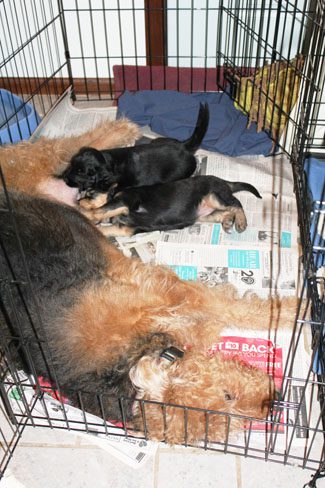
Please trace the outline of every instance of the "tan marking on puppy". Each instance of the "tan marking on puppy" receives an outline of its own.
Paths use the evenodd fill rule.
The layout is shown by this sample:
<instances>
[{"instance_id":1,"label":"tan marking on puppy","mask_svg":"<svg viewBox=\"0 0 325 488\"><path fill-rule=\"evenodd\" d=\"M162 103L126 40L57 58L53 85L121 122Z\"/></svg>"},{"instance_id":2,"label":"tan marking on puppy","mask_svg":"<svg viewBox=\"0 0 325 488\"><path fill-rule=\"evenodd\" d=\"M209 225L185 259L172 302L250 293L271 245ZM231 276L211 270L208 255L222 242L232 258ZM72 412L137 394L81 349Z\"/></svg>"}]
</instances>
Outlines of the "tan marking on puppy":
<instances>
[{"instance_id":1,"label":"tan marking on puppy","mask_svg":"<svg viewBox=\"0 0 325 488\"><path fill-rule=\"evenodd\" d=\"M208 207L217 210L225 210L227 207L220 202L214 194L207 194L202 200L200 204L200 206Z\"/></svg>"},{"instance_id":2,"label":"tan marking on puppy","mask_svg":"<svg viewBox=\"0 0 325 488\"><path fill-rule=\"evenodd\" d=\"M247 225L247 221L246 216L243 210L244 209L238 208L239 209L235 210L235 227L237 231L238 232L242 232L246 229Z\"/></svg>"},{"instance_id":3,"label":"tan marking on puppy","mask_svg":"<svg viewBox=\"0 0 325 488\"><path fill-rule=\"evenodd\" d=\"M92 209L93 210L87 210L82 208L80 209L81 213L87 217L87 218L93 222L101 222L120 215L128 215L129 211L128 207L124 206L115 209L109 210L108 210L104 207ZM119 234L117 235L124 235L123 233ZM108 235L112 235L114 234L110 234ZM128 234L124 234L126 235L130 235Z\"/></svg>"},{"instance_id":4,"label":"tan marking on puppy","mask_svg":"<svg viewBox=\"0 0 325 488\"><path fill-rule=\"evenodd\" d=\"M99 228L103 235L108 236L122 236L129 237L133 235L134 233L134 229L130 227L124 226L114 225L110 225L108 226L100 226Z\"/></svg>"},{"instance_id":5,"label":"tan marking on puppy","mask_svg":"<svg viewBox=\"0 0 325 488\"><path fill-rule=\"evenodd\" d=\"M97 209L101 207L107 203L107 193L98 193L93 197L95 198L84 198L79 200L79 206L80 206L84 209Z\"/></svg>"},{"instance_id":6,"label":"tan marking on puppy","mask_svg":"<svg viewBox=\"0 0 325 488\"><path fill-rule=\"evenodd\" d=\"M225 207L225 210L217 210L210 214L205 216L201 216L198 220L198 222L205 222L222 223L223 229L227 232L229 232L235 223L235 227L238 232L242 232L246 229L247 225L247 220L243 209L236 207Z\"/></svg>"}]
</instances>

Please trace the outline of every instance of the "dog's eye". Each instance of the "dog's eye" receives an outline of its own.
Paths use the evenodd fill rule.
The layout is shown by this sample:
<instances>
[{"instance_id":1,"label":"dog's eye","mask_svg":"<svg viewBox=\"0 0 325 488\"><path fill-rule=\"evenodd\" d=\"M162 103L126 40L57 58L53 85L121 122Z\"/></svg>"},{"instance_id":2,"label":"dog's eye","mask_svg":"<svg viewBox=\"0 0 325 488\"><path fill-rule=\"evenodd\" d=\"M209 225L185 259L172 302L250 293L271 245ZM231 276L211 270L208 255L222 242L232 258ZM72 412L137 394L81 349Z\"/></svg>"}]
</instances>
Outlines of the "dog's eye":
<instances>
[{"instance_id":1,"label":"dog's eye","mask_svg":"<svg viewBox=\"0 0 325 488\"><path fill-rule=\"evenodd\" d=\"M235 396L230 394L228 391L224 390L224 397L225 401L231 401L235 399Z\"/></svg>"}]
</instances>

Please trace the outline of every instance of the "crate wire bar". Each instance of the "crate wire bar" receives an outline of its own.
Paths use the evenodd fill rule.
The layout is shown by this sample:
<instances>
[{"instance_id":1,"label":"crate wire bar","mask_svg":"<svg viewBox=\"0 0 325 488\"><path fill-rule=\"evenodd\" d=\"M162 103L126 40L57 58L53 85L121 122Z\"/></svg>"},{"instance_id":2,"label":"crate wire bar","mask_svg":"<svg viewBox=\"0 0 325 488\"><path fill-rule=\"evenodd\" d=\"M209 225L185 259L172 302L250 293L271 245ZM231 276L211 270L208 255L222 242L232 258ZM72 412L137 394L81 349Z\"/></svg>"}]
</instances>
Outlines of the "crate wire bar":
<instances>
[{"instance_id":1,"label":"crate wire bar","mask_svg":"<svg viewBox=\"0 0 325 488\"><path fill-rule=\"evenodd\" d=\"M324 244L317 242L317 234L309 229L324 228L324 199L312 201L304 171L305 159L311 155L324 160L325 106L324 82L325 78L325 4L318 0L190 0L16 0L0 0L1 51L0 70L0 87L18 96L23 110L29 104L44 117L68 88L72 88L73 99L78 102L108 100L116 104L121 93L146 89L171 89L188 93L220 90L236 100L243 110L247 110L248 97L257 95L256 117L270 136L289 157L292 166L298 211L304 271L303 290L311 306L311 318L297 316L285 370L282 399L278 401L278 413L268 422L266 447L252 447L250 428L254 419L249 419L247 433L236 442L227 435L223 442L209 444L209 418L221 412L205 411L206 433L202 448L281 463L293 464L315 471L315 479L324 471L324 448L315 452L314 444L324 437L324 387L324 294L325 278L317 273L316 258L325 254ZM17 371L12 358L16 351L23 350L32 369L33 362L23 337L13 337L9 344L1 341L0 390L7 427L0 429L0 439L2 450L1 475L7 465L25 425L53 427L81 431L107 433L107 424L89 422L84 414L84 421L68 419L58 384L46 386L61 404L62 420L53 419L44 401L44 388L39 384L36 373L32 382ZM283 62L283 78L291 76L300 83L296 104L291 110L292 92L288 100L271 97L271 70L266 71L266 88L256 91L264 67ZM311 388L313 400L318 402L320 412L315 423L302 427L298 421L303 406L285 397L292 380L300 382L302 389ZM312 361L306 378L293 378L292 371L297 347L304 328L311 328L313 334ZM278 447L281 414L291 408L296 408L296 423L289 426L285 449ZM291 449L293 436L298 428L308 433L305 450L298 455ZM22 139L18 109L0 123L0 131L15 123ZM183 410L184 426L184 445L190 445L187 438L188 417L196 408L175 406ZM23 409L13 412L8 395L17 395L22 401ZM238 99L238 90L249 77L252 89ZM0 292L8 294L13 283L4 282L0 277ZM122 418L131 399L121 398L120 402ZM144 430L146 436L146 403L141 400ZM286 130L278 137L281 118L286 121ZM51 362L46 345L39 340L39 346ZM85 392L78 392L79 404L82 409ZM161 406L164 422L169 403ZM267 105L273 101L271 116L267 117ZM230 414L226 414L229 434L232 419ZM98 394L98 402L105 419L102 399ZM28 271L26 267L26 281L20 286L29 286ZM34 410L36 400L42 405L42 410ZM8 211L15 218L8 197ZM279 77L274 80L276 94ZM304 61L298 65L297 55ZM28 399L36 392L32 403Z\"/></svg>"}]
</instances>

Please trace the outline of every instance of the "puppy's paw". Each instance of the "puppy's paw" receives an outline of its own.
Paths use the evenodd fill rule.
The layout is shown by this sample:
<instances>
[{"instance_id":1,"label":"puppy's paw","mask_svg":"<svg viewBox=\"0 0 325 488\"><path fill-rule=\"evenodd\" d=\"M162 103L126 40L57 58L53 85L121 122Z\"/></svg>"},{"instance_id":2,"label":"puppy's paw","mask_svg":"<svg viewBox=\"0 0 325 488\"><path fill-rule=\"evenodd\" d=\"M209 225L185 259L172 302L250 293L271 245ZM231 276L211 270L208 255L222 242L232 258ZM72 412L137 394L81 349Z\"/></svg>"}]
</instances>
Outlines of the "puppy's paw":
<instances>
[{"instance_id":1,"label":"puppy's paw","mask_svg":"<svg viewBox=\"0 0 325 488\"><path fill-rule=\"evenodd\" d=\"M121 227L122 226L126 226L129 224L128 219L128 215L124 215L122 214L112 218L112 224L117 225Z\"/></svg>"},{"instance_id":2,"label":"puppy's paw","mask_svg":"<svg viewBox=\"0 0 325 488\"><path fill-rule=\"evenodd\" d=\"M100 207L104 206L107 202L107 194L105 193L97 193L90 197L83 198L79 200L79 206L86 210L102 208Z\"/></svg>"},{"instance_id":3,"label":"puppy's paw","mask_svg":"<svg viewBox=\"0 0 325 488\"><path fill-rule=\"evenodd\" d=\"M223 218L222 222L222 226L224 231L228 233L230 233L234 223L235 216L232 214L228 214Z\"/></svg>"},{"instance_id":4,"label":"puppy's paw","mask_svg":"<svg viewBox=\"0 0 325 488\"><path fill-rule=\"evenodd\" d=\"M241 209L240 209L236 212L235 219L235 225L236 231L240 233L244 231L247 227L247 220L244 211Z\"/></svg>"},{"instance_id":5,"label":"puppy's paw","mask_svg":"<svg viewBox=\"0 0 325 488\"><path fill-rule=\"evenodd\" d=\"M79 206L84 209L89 210L95 208L97 208L93 206L93 204L92 199L87 198L83 198L79 200Z\"/></svg>"}]
</instances>

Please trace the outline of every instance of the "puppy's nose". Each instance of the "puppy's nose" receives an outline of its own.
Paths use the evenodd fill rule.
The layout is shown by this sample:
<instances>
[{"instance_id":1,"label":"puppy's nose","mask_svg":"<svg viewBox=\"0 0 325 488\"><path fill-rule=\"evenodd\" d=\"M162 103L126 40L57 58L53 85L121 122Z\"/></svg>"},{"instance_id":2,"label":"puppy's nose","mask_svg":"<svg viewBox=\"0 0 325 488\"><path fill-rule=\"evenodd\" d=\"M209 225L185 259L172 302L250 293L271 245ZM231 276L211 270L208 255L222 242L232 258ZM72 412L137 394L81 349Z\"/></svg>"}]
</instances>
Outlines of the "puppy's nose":
<instances>
[{"instance_id":1,"label":"puppy's nose","mask_svg":"<svg viewBox=\"0 0 325 488\"><path fill-rule=\"evenodd\" d=\"M70 187L75 187L79 186L77 185L67 176L66 176L63 178L66 184Z\"/></svg>"},{"instance_id":2,"label":"puppy's nose","mask_svg":"<svg viewBox=\"0 0 325 488\"><path fill-rule=\"evenodd\" d=\"M69 179L69 174L66 169L61 175L61 178L67 183Z\"/></svg>"}]
</instances>

